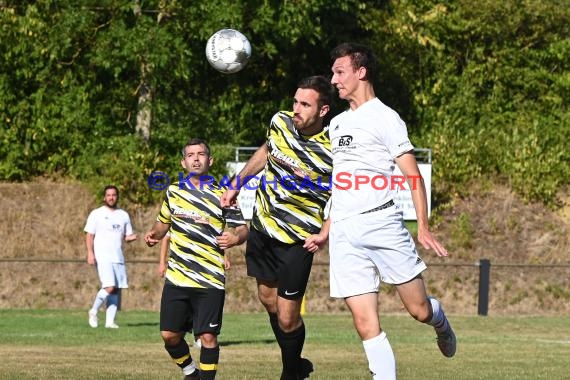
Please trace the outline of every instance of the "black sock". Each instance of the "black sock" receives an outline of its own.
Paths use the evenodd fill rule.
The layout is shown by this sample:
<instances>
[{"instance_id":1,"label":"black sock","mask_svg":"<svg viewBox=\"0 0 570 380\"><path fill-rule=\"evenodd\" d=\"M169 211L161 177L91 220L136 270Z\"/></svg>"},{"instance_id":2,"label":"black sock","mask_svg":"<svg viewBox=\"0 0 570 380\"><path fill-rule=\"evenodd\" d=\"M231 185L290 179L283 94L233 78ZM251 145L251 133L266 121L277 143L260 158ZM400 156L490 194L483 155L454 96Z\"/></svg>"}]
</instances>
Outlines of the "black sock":
<instances>
[{"instance_id":1,"label":"black sock","mask_svg":"<svg viewBox=\"0 0 570 380\"><path fill-rule=\"evenodd\" d=\"M186 341L182 339L177 346L169 346L165 345L165 348L175 363L182 369L191 364L193 360L190 354L189 346Z\"/></svg>"},{"instance_id":2,"label":"black sock","mask_svg":"<svg viewBox=\"0 0 570 380\"><path fill-rule=\"evenodd\" d=\"M278 318L276 313L268 313L269 315L270 324L272 328L275 337L280 347L281 347L280 336L281 338L281 330L279 327L278 322Z\"/></svg>"},{"instance_id":3,"label":"black sock","mask_svg":"<svg viewBox=\"0 0 570 380\"><path fill-rule=\"evenodd\" d=\"M207 348L202 346L200 353L200 380L211 380L215 379L216 374L219 360L219 356L220 350L219 346L212 348Z\"/></svg>"},{"instance_id":4,"label":"black sock","mask_svg":"<svg viewBox=\"0 0 570 380\"><path fill-rule=\"evenodd\" d=\"M281 343L280 344L282 354L283 370L284 374L294 376L299 372L299 365L301 353L304 345L305 337L305 326L303 323L299 328L291 332L284 332L280 330L281 337L280 338Z\"/></svg>"}]
</instances>

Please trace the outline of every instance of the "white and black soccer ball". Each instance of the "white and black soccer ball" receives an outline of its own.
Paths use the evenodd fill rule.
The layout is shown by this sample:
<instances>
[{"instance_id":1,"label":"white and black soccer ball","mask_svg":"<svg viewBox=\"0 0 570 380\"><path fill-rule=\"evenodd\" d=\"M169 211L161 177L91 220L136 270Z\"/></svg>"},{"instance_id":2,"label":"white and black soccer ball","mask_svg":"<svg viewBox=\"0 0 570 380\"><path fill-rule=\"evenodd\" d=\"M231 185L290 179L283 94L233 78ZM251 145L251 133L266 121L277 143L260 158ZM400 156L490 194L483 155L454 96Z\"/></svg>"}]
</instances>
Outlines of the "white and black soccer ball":
<instances>
[{"instance_id":1,"label":"white and black soccer ball","mask_svg":"<svg viewBox=\"0 0 570 380\"><path fill-rule=\"evenodd\" d=\"M212 67L221 72L228 74L235 73L243 69L247 64L251 55L251 45L248 39L239 31L232 29L221 29L213 34L207 41L205 53L208 61Z\"/></svg>"}]
</instances>

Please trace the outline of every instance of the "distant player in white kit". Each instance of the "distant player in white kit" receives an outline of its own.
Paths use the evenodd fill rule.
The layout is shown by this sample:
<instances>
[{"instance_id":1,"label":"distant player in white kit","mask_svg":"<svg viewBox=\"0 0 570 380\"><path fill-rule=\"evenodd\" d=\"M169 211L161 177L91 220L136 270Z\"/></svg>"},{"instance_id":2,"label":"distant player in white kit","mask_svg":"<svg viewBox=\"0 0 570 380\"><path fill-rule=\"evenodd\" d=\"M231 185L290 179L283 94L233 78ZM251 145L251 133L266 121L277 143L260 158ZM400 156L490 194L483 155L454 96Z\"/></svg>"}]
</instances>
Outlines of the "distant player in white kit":
<instances>
[{"instance_id":1,"label":"distant player in white kit","mask_svg":"<svg viewBox=\"0 0 570 380\"><path fill-rule=\"evenodd\" d=\"M395 190L379 183L374 186L372 178L380 176L390 179L396 164L408 180L417 217L419 242L427 249L433 249L438 256L447 256L448 253L429 231L426 193L407 133L405 124L396 113L377 98L371 81L375 74L375 57L369 48L358 44L343 43L331 52L333 74L331 82L338 90L340 98L348 101L350 108L333 119L330 124L330 132L333 157L333 177L337 186L333 186L330 233L330 291L332 297L343 298L351 311L356 329L361 338L374 380L391 380L396 378L396 367L394 355L385 333L381 328L378 315L378 293L381 281L394 285L406 309L416 320L433 326L436 332L438 346L445 357L452 357L456 350L456 338L439 302L427 295L421 274L427 267L418 255L412 238L403 223L403 213L394 203ZM351 185L336 183L339 174L351 179Z\"/></svg>"},{"instance_id":2,"label":"distant player in white kit","mask_svg":"<svg viewBox=\"0 0 570 380\"><path fill-rule=\"evenodd\" d=\"M120 299L121 289L128 288L128 284L122 245L123 241L130 242L136 240L137 236L133 231L130 218L127 212L121 209L117 205L119 195L117 187L110 185L104 188L104 205L92 211L89 215L84 229L86 233L87 261L89 265L96 265L101 284L101 288L96 295L94 302L88 313L88 321L90 326L94 328L98 326L97 311L107 301L105 328L116 328L120 327L115 323L115 318L120 305Z\"/></svg>"}]
</instances>

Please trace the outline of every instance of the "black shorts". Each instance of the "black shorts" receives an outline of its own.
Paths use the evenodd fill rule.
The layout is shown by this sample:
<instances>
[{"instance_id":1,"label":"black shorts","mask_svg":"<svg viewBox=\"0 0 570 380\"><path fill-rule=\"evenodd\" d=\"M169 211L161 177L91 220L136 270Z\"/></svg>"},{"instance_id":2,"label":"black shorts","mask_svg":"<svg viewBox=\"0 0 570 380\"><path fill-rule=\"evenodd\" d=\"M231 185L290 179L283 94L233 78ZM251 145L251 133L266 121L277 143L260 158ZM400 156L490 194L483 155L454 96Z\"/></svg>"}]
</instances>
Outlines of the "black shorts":
<instances>
[{"instance_id":1,"label":"black shorts","mask_svg":"<svg viewBox=\"0 0 570 380\"><path fill-rule=\"evenodd\" d=\"M160 331L189 332L193 331L194 335L200 335L204 333L211 333L215 335L219 335L222 324L222 319L225 296L225 290L209 288L193 288L176 286L169 282L165 282L161 299L160 322Z\"/></svg>"},{"instance_id":2,"label":"black shorts","mask_svg":"<svg viewBox=\"0 0 570 380\"><path fill-rule=\"evenodd\" d=\"M246 249L246 256L247 272L248 276L261 280L277 283L279 296L288 299L293 300L301 298L305 293L313 261L314 255L303 248L303 242L288 244L281 242L266 235L252 228L249 232Z\"/></svg>"}]
</instances>

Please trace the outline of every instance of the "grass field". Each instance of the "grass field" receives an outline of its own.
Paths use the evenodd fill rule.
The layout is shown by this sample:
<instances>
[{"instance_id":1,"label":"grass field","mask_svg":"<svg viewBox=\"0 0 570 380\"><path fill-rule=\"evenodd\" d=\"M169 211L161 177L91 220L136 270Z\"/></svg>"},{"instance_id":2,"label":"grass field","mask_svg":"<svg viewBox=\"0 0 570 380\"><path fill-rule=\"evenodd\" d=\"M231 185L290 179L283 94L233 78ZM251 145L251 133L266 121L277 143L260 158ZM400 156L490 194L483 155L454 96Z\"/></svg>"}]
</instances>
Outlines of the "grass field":
<instances>
[{"instance_id":1,"label":"grass field","mask_svg":"<svg viewBox=\"0 0 570 380\"><path fill-rule=\"evenodd\" d=\"M158 331L158 314L153 312L126 311L119 313L118 322L122 327L117 330L88 328L85 311L69 310L17 310L1 309L0 314L0 379L106 379L182 379L181 375L164 350ZM568 366L570 355L570 317L494 317L450 316L458 337L458 353L453 359L446 359L438 352L433 331L404 315L390 315L383 318L383 323L393 347L397 360L399 380L412 379L432 380L447 379L570 379ZM277 347L264 314L226 314L221 337L221 355L218 380L270 380L279 378L280 360ZM305 315L308 334L303 354L314 362L316 370L310 380L359 379L370 379L361 345L353 329L350 316L346 314L324 315ZM198 358L198 352L192 348L193 357Z\"/></svg>"}]
</instances>

